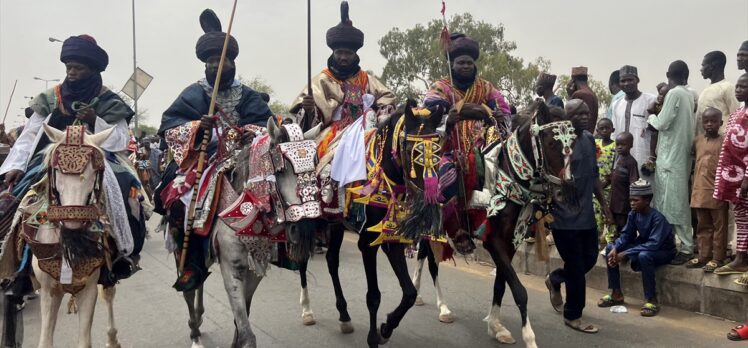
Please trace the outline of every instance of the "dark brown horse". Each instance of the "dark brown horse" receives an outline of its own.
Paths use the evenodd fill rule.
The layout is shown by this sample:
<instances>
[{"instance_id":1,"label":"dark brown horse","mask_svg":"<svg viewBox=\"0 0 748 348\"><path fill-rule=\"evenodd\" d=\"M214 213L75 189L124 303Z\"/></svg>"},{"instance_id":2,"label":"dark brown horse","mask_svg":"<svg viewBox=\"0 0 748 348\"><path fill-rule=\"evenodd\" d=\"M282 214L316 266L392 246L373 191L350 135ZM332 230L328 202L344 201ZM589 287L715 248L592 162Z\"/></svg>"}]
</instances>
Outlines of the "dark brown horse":
<instances>
[{"instance_id":1,"label":"dark brown horse","mask_svg":"<svg viewBox=\"0 0 748 348\"><path fill-rule=\"evenodd\" d=\"M516 241L522 238L522 233L515 233L517 225L526 225L529 221L520 216L524 208L529 209L532 216L537 212L548 213L548 207L552 200L563 199L561 192L568 192L571 177L569 165L574 139L574 130L569 121L564 119L563 113L551 113L543 100L537 100L518 116L516 129L508 140L488 148L485 152L486 168L494 172L487 172L486 186L493 194L493 198L504 189L503 209L491 210L497 208L496 203L490 206L483 246L490 254L497 268L492 303L488 318L488 333L503 343L514 343L511 333L501 324L499 319L502 299L508 284L521 315L523 340L528 347L536 347L535 336L527 315L527 292L512 266L511 261L516 252ZM519 169L524 166L525 170Z\"/></svg>"}]
</instances>

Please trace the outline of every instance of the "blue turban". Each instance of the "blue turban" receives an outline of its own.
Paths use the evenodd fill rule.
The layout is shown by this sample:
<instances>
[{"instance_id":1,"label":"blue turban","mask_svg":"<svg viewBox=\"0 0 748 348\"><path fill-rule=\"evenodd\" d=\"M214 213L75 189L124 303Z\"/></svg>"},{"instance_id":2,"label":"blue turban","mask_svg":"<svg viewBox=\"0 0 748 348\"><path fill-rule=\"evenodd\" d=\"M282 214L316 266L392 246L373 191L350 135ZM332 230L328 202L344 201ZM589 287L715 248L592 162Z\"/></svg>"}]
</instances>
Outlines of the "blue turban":
<instances>
[{"instance_id":1,"label":"blue turban","mask_svg":"<svg viewBox=\"0 0 748 348\"><path fill-rule=\"evenodd\" d=\"M96 41L93 37L83 34L85 35L74 36L70 37L63 42L60 58L60 62L67 63L73 61L81 63L86 65L97 72L101 72L105 70L109 62L108 54L102 48L97 45Z\"/></svg>"}]
</instances>

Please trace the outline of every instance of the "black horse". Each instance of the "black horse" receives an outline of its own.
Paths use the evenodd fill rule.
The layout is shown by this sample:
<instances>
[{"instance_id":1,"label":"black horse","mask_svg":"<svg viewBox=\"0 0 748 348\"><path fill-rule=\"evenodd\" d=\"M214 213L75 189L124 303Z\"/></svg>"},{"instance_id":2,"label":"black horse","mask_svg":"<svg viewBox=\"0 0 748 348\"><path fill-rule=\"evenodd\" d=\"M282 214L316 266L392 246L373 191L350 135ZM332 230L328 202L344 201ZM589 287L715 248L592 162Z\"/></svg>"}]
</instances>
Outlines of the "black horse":
<instances>
[{"instance_id":1,"label":"black horse","mask_svg":"<svg viewBox=\"0 0 748 348\"><path fill-rule=\"evenodd\" d=\"M362 255L367 282L367 290L366 301L370 316L370 325L367 340L368 345L372 347L385 343L391 336L407 312L415 303L417 291L410 279L405 254L405 249L411 241L395 236L381 245L379 239L383 234L367 230L383 221L388 216L388 210L380 206L365 205L365 221L358 238L358 247ZM417 160L411 160L414 142L405 140L407 134L434 139L441 139L435 131L441 122L443 111L439 110L426 116L418 116L413 114L414 101L410 100L405 107L393 113L387 122L378 129L371 139L380 168L393 187L399 187L408 192L408 202L423 201L424 191L424 166ZM338 273L340 249L346 225L336 222L328 224L328 247L326 258L329 272L332 278L342 333L354 332ZM376 263L378 250L382 248L402 288L402 297L398 306L387 315L387 320L378 327L376 320L381 298L378 283ZM311 325L315 323L309 302L306 274L307 262L300 262L302 318L305 325ZM410 221L411 230L418 235L434 233L433 226L427 226L423 222L433 220L416 218L417 213L404 220ZM419 204L421 210L438 211L438 205ZM411 171L418 173L415 177L409 175ZM418 231L420 225L425 231Z\"/></svg>"}]
</instances>

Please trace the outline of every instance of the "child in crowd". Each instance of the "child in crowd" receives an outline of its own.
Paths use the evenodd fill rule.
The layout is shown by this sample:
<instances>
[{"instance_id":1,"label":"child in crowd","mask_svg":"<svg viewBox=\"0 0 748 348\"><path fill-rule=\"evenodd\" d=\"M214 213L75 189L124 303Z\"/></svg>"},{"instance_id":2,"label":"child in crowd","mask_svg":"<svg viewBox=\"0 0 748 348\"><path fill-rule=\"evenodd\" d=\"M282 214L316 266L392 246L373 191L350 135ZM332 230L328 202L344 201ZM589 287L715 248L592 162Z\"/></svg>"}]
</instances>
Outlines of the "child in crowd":
<instances>
[{"instance_id":1,"label":"child in crowd","mask_svg":"<svg viewBox=\"0 0 748 348\"><path fill-rule=\"evenodd\" d=\"M698 257L691 260L685 266L689 268L702 268L706 272L712 272L719 267L723 266L726 256L726 250L728 239L727 227L728 217L728 206L727 202L717 200L713 198L715 178L720 152L724 137L719 135L719 130L722 124L722 111L709 106L702 114L702 125L704 129L704 134L699 134L694 140L693 152L695 156L695 166L691 199L691 208L695 209L697 220Z\"/></svg>"},{"instance_id":2,"label":"child in crowd","mask_svg":"<svg viewBox=\"0 0 748 348\"><path fill-rule=\"evenodd\" d=\"M596 132L599 138L595 139L597 150L597 160L599 171L599 177L605 199L607 203L610 198L610 176L613 171L616 143L611 139L611 135L614 131L613 122L607 118L602 118L598 122ZM604 232L606 227L605 220L597 200L593 200L598 231ZM603 233L600 240L602 247L608 243L605 239L605 233Z\"/></svg>"},{"instance_id":3,"label":"child in crowd","mask_svg":"<svg viewBox=\"0 0 748 348\"><path fill-rule=\"evenodd\" d=\"M624 304L624 297L620 283L620 265L630 259L632 269L641 272L644 291L646 301L641 310L640 315L650 317L657 315L659 311L659 306L656 294L655 272L657 267L669 264L676 254L676 248L672 226L660 212L649 206L653 196L651 185L645 180L639 180L630 186L630 205L632 210L628 216L626 224L618 238L606 247L605 254L607 262L608 278L608 285L612 293L601 298L598 303L598 307L608 307Z\"/></svg>"},{"instance_id":4,"label":"child in crowd","mask_svg":"<svg viewBox=\"0 0 748 348\"><path fill-rule=\"evenodd\" d=\"M622 132L616 138L616 156L614 164L614 168L610 176L610 184L611 190L609 202L609 207L612 213L616 228L608 231L610 232L605 236L607 243L612 243L618 236L626 224L631 207L629 203L629 196L630 186L639 179L638 165L635 159L630 154L634 139L632 134L628 132Z\"/></svg>"}]
</instances>

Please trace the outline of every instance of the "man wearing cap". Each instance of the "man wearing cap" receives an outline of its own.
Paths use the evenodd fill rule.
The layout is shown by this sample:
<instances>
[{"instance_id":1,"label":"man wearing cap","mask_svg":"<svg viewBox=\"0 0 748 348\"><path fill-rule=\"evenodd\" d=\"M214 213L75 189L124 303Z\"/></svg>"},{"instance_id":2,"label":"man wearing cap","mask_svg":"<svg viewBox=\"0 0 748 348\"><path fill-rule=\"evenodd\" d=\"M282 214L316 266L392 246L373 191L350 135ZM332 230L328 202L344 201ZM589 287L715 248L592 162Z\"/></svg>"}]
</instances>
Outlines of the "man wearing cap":
<instances>
[{"instance_id":1,"label":"man wearing cap","mask_svg":"<svg viewBox=\"0 0 748 348\"><path fill-rule=\"evenodd\" d=\"M735 89L733 84L729 81L725 79L724 72L726 64L726 55L720 51L712 51L705 55L701 64L701 74L704 79L708 79L711 83L699 95L696 115L695 128L696 135L703 134L704 130L701 124L702 115L707 108L712 107L721 111L723 116L723 123L722 130L728 123L730 114L734 111L738 109L739 105L734 93Z\"/></svg>"},{"instance_id":2,"label":"man wearing cap","mask_svg":"<svg viewBox=\"0 0 748 348\"><path fill-rule=\"evenodd\" d=\"M535 87L535 91L538 96L543 98L548 106L555 106L560 108L564 108L564 104L560 97L556 96L553 90L557 77L556 75L549 74L545 72L541 72L536 80Z\"/></svg>"},{"instance_id":3,"label":"man wearing cap","mask_svg":"<svg viewBox=\"0 0 748 348\"><path fill-rule=\"evenodd\" d=\"M620 264L630 260L632 269L642 273L642 280L646 302L641 309L640 315L648 317L655 316L659 311L659 305L656 294L655 272L657 268L668 264L676 254L676 249L672 227L668 222L663 214L650 206L654 194L648 181L641 179L630 185L630 202L632 210L628 216L627 223L614 243L608 245L605 250L605 257L607 261L608 279L608 286L612 293L601 298L598 302L598 307L608 307L624 304L624 297L620 283Z\"/></svg>"},{"instance_id":4,"label":"man wearing cap","mask_svg":"<svg viewBox=\"0 0 748 348\"><path fill-rule=\"evenodd\" d=\"M155 211L170 218L168 222L171 231L166 236L172 240L171 244L181 248L184 234L183 228L193 184L199 146L204 132L212 132L207 150L206 163L194 214L193 233L190 240L184 273L173 286L179 291L187 291L198 287L209 274L204 260L208 252L207 238L216 214L214 201L221 197L220 178L231 171L233 161L227 161L239 147L250 144L254 136L262 133L272 113L260 94L235 79L235 61L239 52L238 41L231 35L220 81L215 83L226 33L222 32L220 21L212 10L207 9L200 15L200 23L205 34L198 39L195 50L197 58L205 64L205 76L186 88L163 114L158 133L162 138L171 160L162 174L162 182L154 193ZM216 116L208 115L213 88L218 88L216 103Z\"/></svg>"},{"instance_id":5,"label":"man wearing cap","mask_svg":"<svg viewBox=\"0 0 748 348\"><path fill-rule=\"evenodd\" d=\"M619 82L621 90L625 96L611 105L614 130L612 138L616 137L621 133L626 132L631 133L634 139L632 148L630 153L639 164L646 163L650 157L650 148L652 133L648 128L647 119L649 115L648 109L653 106L656 101L656 96L648 93L642 93L638 88L639 79L637 68L629 65L625 65L619 71Z\"/></svg>"},{"instance_id":6,"label":"man wearing cap","mask_svg":"<svg viewBox=\"0 0 748 348\"><path fill-rule=\"evenodd\" d=\"M323 204L323 215L332 219L343 218L344 190L338 190L339 185L344 185L354 181L357 174L360 180L366 180L365 154L361 148L348 146L356 143L343 138L349 126L354 125L360 128L351 128L352 132L357 132L361 129L374 127L378 121L387 118L394 109L396 96L376 78L360 67L360 59L357 52L364 44L364 33L353 25L349 17L348 1L342 1L341 6L341 22L327 31L326 42L332 53L327 61L327 68L312 78L312 95L308 94L308 86L306 86L292 104L290 111L301 116L303 126L309 124L321 128L317 153L320 162L317 168L323 168L320 172ZM362 152L357 154L350 153L352 158L359 158L361 161L345 161L335 160L335 155L339 149ZM342 242L342 226L336 224L331 226L336 231L334 243Z\"/></svg>"},{"instance_id":7,"label":"man wearing cap","mask_svg":"<svg viewBox=\"0 0 748 348\"><path fill-rule=\"evenodd\" d=\"M590 118L587 129L590 133L594 134L595 128L597 124L599 104L597 97L588 84L588 68L583 66L572 68L571 79L567 86L567 92L569 96L568 100L575 99L579 99L583 100L590 110Z\"/></svg>"},{"instance_id":8,"label":"man wearing cap","mask_svg":"<svg viewBox=\"0 0 748 348\"><path fill-rule=\"evenodd\" d=\"M654 205L667 219L673 226L675 232L681 242L681 247L672 264L682 264L692 258L694 246L691 224L691 211L689 201L689 182L692 161L691 152L694 135L693 115L695 102L693 96L685 87L688 74L688 65L684 62L679 60L670 64L667 73L668 83L671 87L665 98L660 114L648 116L648 124L658 131L658 139L656 147Z\"/></svg>"}]
</instances>

